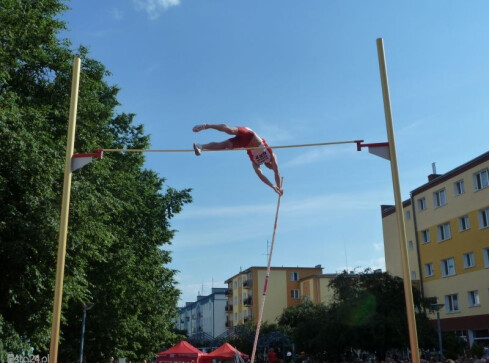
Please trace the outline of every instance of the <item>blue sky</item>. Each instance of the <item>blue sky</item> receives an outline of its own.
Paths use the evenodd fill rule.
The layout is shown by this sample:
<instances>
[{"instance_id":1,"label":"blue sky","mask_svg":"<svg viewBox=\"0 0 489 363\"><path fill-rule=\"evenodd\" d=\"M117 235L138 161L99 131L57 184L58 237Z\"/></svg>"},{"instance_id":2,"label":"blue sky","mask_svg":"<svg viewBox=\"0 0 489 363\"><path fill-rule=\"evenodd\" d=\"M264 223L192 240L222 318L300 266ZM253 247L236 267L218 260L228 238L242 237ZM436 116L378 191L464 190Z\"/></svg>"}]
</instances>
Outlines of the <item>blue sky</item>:
<instances>
[{"instance_id":1,"label":"blue sky","mask_svg":"<svg viewBox=\"0 0 489 363\"><path fill-rule=\"evenodd\" d=\"M152 147L159 149L189 149L193 142L219 141L228 137L210 129L195 135L190 129L196 124L205 122L249 126L273 145L299 144L364 139L366 143L387 141L376 45L376 38L384 38L403 200L408 198L411 190L426 182L432 162L436 162L438 172L443 173L487 151L489 104L489 29L487 1L435 0L426 1L298 0L73 0L68 4L71 9L62 16L69 29L61 35L89 48L92 57L102 62L112 74L107 82L120 86L120 111L137 114L136 119L152 137ZM339 272L345 268L385 268L380 205L394 203L389 162L363 151L357 152L354 143L336 146L276 150L284 184L272 266L312 266L322 264L325 273ZM174 188L193 188L194 202L171 222L178 231L171 246L173 261L169 267L179 270L177 278L182 293L181 303L195 300L197 293L209 294L211 286L222 287L226 279L251 266L266 266L267 243L272 237L277 195L258 180L245 152L219 152L196 156L191 153L147 154L147 167L156 171Z\"/></svg>"}]
</instances>

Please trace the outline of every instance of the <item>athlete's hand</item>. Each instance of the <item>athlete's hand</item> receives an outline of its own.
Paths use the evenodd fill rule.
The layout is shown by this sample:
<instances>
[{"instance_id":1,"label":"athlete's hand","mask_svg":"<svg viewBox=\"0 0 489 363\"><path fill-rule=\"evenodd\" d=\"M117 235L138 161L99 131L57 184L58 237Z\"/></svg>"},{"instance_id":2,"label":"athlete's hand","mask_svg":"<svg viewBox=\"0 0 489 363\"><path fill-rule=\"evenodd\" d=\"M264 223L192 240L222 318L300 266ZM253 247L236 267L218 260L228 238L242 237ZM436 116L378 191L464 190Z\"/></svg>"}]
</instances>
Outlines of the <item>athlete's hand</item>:
<instances>
[{"instance_id":1,"label":"athlete's hand","mask_svg":"<svg viewBox=\"0 0 489 363\"><path fill-rule=\"evenodd\" d=\"M283 195L283 189L282 189L277 186L273 186L274 191L281 196Z\"/></svg>"}]
</instances>

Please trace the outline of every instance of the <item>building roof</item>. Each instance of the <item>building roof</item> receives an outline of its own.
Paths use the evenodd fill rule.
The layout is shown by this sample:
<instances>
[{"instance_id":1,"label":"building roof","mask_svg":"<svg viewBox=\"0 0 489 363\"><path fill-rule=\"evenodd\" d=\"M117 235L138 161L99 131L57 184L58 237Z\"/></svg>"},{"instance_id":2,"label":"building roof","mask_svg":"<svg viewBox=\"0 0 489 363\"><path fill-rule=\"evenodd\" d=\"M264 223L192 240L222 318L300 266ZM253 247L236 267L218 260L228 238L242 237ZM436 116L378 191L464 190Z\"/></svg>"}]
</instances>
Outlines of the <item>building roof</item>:
<instances>
[{"instance_id":1,"label":"building roof","mask_svg":"<svg viewBox=\"0 0 489 363\"><path fill-rule=\"evenodd\" d=\"M411 197L421 193L458 175L480 164L489 160L489 152L486 152L467 162L443 174L433 174L429 176L429 181L415 189L410 192ZM382 219L394 213L395 211L395 205L381 205L381 211ZM411 199L406 199L408 200L403 201L403 207L408 207L411 203Z\"/></svg>"},{"instance_id":2,"label":"building roof","mask_svg":"<svg viewBox=\"0 0 489 363\"><path fill-rule=\"evenodd\" d=\"M334 273L330 273L326 274L317 274L309 275L305 277L299 279L299 281L304 281L313 278L334 278L338 276L340 274Z\"/></svg>"},{"instance_id":3,"label":"building roof","mask_svg":"<svg viewBox=\"0 0 489 363\"><path fill-rule=\"evenodd\" d=\"M239 273L234 275L225 281L225 283L229 283L230 282L236 277L250 272L253 270L265 270L268 268L265 266L252 266L244 270ZM306 267L294 266L288 267L284 266L278 267L272 267L269 269L274 270L281 270L302 269L312 269L310 270L317 269L322 269L321 265L320 264L313 267Z\"/></svg>"},{"instance_id":4,"label":"building roof","mask_svg":"<svg viewBox=\"0 0 489 363\"><path fill-rule=\"evenodd\" d=\"M179 311L191 310L196 306L206 303L208 301L214 300L215 296L218 295L224 295L227 290L227 288L212 288L212 293L208 295L198 295L196 301L190 302L186 302L184 307L179 307Z\"/></svg>"},{"instance_id":5,"label":"building roof","mask_svg":"<svg viewBox=\"0 0 489 363\"><path fill-rule=\"evenodd\" d=\"M437 185L478 165L484 162L489 160L489 152L487 152L451 170L444 174L442 174L434 178L427 183L422 185L411 192L411 196L421 193Z\"/></svg>"}]
</instances>

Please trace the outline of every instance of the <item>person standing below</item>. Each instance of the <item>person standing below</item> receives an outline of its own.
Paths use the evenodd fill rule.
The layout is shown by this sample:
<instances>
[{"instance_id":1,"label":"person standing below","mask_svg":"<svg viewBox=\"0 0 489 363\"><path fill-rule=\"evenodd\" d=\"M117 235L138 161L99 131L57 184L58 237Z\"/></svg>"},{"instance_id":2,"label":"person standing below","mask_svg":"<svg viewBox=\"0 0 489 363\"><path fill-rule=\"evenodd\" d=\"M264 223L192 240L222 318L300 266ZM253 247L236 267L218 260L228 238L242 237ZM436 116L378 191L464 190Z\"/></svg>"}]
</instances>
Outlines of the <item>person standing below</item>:
<instances>
[{"instance_id":1,"label":"person standing below","mask_svg":"<svg viewBox=\"0 0 489 363\"><path fill-rule=\"evenodd\" d=\"M276 156L271 148L267 145L266 141L252 130L246 127L239 126L233 127L223 124L201 124L193 127L193 132L199 132L208 129L213 129L235 136L231 138L220 142L212 142L205 144L194 143L193 146L196 156L200 156L203 150L221 150L243 148L259 148L246 151L252 163L255 172L261 181L273 189L279 196L283 195L283 190L281 186L280 174ZM274 172L275 185L264 175L260 167L262 164Z\"/></svg>"},{"instance_id":2,"label":"person standing below","mask_svg":"<svg viewBox=\"0 0 489 363\"><path fill-rule=\"evenodd\" d=\"M268 354L267 353L268 362L271 363L277 363L277 357L275 352L273 348L270 348Z\"/></svg>"}]
</instances>

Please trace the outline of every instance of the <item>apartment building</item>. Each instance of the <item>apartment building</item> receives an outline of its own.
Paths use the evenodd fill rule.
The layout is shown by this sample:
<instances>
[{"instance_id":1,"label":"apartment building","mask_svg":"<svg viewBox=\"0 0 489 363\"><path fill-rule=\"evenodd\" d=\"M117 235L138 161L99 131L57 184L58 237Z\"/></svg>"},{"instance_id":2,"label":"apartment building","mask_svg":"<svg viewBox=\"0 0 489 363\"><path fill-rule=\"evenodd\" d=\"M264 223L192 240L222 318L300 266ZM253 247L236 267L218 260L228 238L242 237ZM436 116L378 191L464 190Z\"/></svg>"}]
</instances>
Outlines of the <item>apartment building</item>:
<instances>
[{"instance_id":1,"label":"apartment building","mask_svg":"<svg viewBox=\"0 0 489 363\"><path fill-rule=\"evenodd\" d=\"M228 285L227 293L228 299L225 308L227 315L226 326L230 329L236 326L241 325L249 321L257 323L262 295L264 287L267 267L250 267L225 281ZM322 274L322 268L320 264L312 268L304 267L271 267L269 281L267 287L267 295L263 313L262 322L275 323L277 318L281 315L282 311L287 307L299 304L302 300L301 289L301 283L302 279L312 276Z\"/></svg>"},{"instance_id":2,"label":"apartment building","mask_svg":"<svg viewBox=\"0 0 489 363\"><path fill-rule=\"evenodd\" d=\"M317 304L322 303L328 305L331 301L332 303L334 291L329 288L329 282L337 276L337 274L321 274L319 275L309 275L300 279L299 281L300 285L300 291L301 295L305 301L310 301Z\"/></svg>"},{"instance_id":3,"label":"apartment building","mask_svg":"<svg viewBox=\"0 0 489 363\"><path fill-rule=\"evenodd\" d=\"M198 295L196 302L187 302L185 306L179 309L179 315L176 320L176 328L187 332L187 336L190 337L197 335L204 336L208 338L216 338L227 330L225 325L226 319L225 307L227 302L226 288L212 288L210 295L204 296Z\"/></svg>"},{"instance_id":4,"label":"apartment building","mask_svg":"<svg viewBox=\"0 0 489 363\"><path fill-rule=\"evenodd\" d=\"M428 182L411 191L409 200L404 201L403 207L408 245L408 256L412 280L418 284L425 297L431 297L437 302L440 313L442 330L455 331L472 345L475 342L489 345L489 152L488 152L444 174L431 174L428 178ZM391 206L381 206L383 227L386 269L389 273L402 277L402 268L395 207Z\"/></svg>"}]
</instances>

